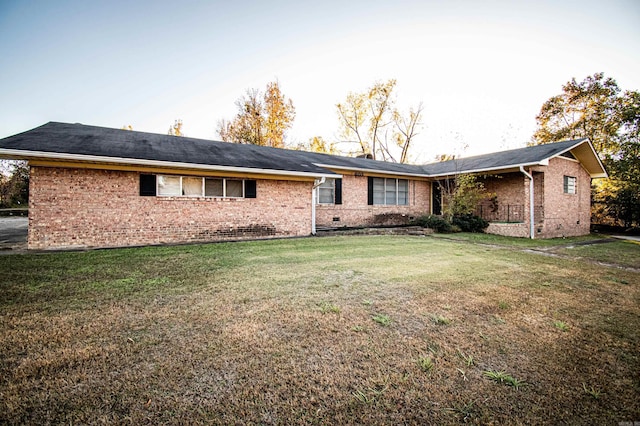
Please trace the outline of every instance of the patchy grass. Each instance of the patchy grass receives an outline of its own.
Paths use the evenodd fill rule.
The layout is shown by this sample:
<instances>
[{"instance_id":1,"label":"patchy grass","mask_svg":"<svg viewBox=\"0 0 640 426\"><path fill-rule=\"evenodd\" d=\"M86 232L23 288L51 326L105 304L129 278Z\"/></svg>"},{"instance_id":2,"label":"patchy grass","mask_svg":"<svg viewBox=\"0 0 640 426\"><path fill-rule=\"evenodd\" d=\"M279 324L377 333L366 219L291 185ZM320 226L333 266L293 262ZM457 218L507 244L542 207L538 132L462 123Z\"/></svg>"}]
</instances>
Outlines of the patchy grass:
<instances>
[{"instance_id":1,"label":"patchy grass","mask_svg":"<svg viewBox=\"0 0 640 426\"><path fill-rule=\"evenodd\" d=\"M508 385L518 389L525 384L525 383L502 371L494 371L490 370L488 371L484 371L483 374L486 377L498 383Z\"/></svg>"},{"instance_id":2,"label":"patchy grass","mask_svg":"<svg viewBox=\"0 0 640 426\"><path fill-rule=\"evenodd\" d=\"M431 372L431 370L433 370L435 364L434 363L431 357L427 356L421 356L418 360L418 364L421 370L425 372Z\"/></svg>"},{"instance_id":3,"label":"patchy grass","mask_svg":"<svg viewBox=\"0 0 640 426\"><path fill-rule=\"evenodd\" d=\"M611 243L565 247L556 251L559 253L583 258L585 259L635 268L640 268L640 243L634 241L618 240L614 240Z\"/></svg>"},{"instance_id":4,"label":"patchy grass","mask_svg":"<svg viewBox=\"0 0 640 426\"><path fill-rule=\"evenodd\" d=\"M601 395L601 391L592 387L588 387L584 382L583 384L583 388L585 393L589 395L595 399L599 399Z\"/></svg>"},{"instance_id":5,"label":"patchy grass","mask_svg":"<svg viewBox=\"0 0 640 426\"><path fill-rule=\"evenodd\" d=\"M432 238L451 239L449 240L486 244L500 245L517 248L529 248L536 249L550 248L567 245L583 243L602 239L608 237L594 234L576 237L542 239L514 238L497 235L480 233L456 233L454 234L432 234Z\"/></svg>"},{"instance_id":6,"label":"patchy grass","mask_svg":"<svg viewBox=\"0 0 640 426\"><path fill-rule=\"evenodd\" d=\"M432 316L432 320L435 324L442 325L449 325L451 322L452 321L448 318L442 315L434 315Z\"/></svg>"},{"instance_id":7,"label":"patchy grass","mask_svg":"<svg viewBox=\"0 0 640 426\"><path fill-rule=\"evenodd\" d=\"M502 239L500 244L487 245L487 240L386 236L316 238L223 244L0 256L0 424L84 424L107 423L162 424L381 424L522 423L614 424L640 419L640 272L580 261L579 257L548 257L520 250L523 240ZM505 372L517 382L519 391L488 381L485 372ZM616 243L598 245L592 259L615 258L606 249L617 250ZM551 325L559 318L571 318L570 332L562 333ZM434 321L434 311L445 310L448 326ZM383 327L371 323L377 314L391 320ZM543 243L552 251L564 246L567 240ZM640 255L632 251L625 262L640 264Z\"/></svg>"},{"instance_id":8,"label":"patchy grass","mask_svg":"<svg viewBox=\"0 0 640 426\"><path fill-rule=\"evenodd\" d=\"M563 331L567 331L569 330L569 326L564 322L559 320L557 320L553 322L554 326L555 327L560 330Z\"/></svg>"},{"instance_id":9,"label":"patchy grass","mask_svg":"<svg viewBox=\"0 0 640 426\"><path fill-rule=\"evenodd\" d=\"M374 314L372 318L375 322L383 326L389 326L392 322L389 316L384 314Z\"/></svg>"}]
</instances>

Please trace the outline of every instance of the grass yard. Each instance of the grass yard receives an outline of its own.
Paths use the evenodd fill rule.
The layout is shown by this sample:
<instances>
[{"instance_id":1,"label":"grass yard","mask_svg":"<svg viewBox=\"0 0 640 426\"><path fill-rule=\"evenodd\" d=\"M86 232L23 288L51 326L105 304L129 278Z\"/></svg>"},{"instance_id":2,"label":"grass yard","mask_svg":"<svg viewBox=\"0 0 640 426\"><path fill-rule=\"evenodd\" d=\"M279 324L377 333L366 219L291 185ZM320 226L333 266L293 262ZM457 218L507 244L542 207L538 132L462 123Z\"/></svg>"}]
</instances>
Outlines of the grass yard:
<instances>
[{"instance_id":1,"label":"grass yard","mask_svg":"<svg viewBox=\"0 0 640 426\"><path fill-rule=\"evenodd\" d=\"M571 247L585 238L537 242L463 234L457 237L354 236L200 245L0 256L0 424L419 424L486 423L501 424L615 424L640 421L640 269L640 245L622 242Z\"/></svg>"}]
</instances>

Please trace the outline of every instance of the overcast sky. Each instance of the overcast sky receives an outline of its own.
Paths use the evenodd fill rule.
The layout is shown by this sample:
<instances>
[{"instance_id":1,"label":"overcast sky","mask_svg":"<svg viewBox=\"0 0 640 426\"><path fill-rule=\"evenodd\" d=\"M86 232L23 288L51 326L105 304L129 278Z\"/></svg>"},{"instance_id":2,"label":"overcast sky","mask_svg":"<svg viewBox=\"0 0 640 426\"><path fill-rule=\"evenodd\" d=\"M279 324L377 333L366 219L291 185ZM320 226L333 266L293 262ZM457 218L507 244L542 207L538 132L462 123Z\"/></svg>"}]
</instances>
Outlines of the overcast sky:
<instances>
[{"instance_id":1,"label":"overcast sky","mask_svg":"<svg viewBox=\"0 0 640 426\"><path fill-rule=\"evenodd\" d=\"M166 133L175 119L183 119L186 136L216 140L216 123L235 114L234 102L250 88L264 89L268 82L278 79L284 94L293 100L298 115L287 140L294 144L319 135L332 142L339 139L335 104L344 100L350 91L362 91L378 80L397 79L397 106L404 108L424 103L424 126L415 144L415 161L432 161L434 154L459 151L462 144L469 145L467 155L523 146L535 130L535 117L546 99L561 92L562 85L574 77L579 81L599 71L616 79L622 89L640 90L640 0L433 1L319 0L309 1L38 1L0 0L0 138L21 132L53 120L119 128L127 124L140 131Z\"/></svg>"}]
</instances>

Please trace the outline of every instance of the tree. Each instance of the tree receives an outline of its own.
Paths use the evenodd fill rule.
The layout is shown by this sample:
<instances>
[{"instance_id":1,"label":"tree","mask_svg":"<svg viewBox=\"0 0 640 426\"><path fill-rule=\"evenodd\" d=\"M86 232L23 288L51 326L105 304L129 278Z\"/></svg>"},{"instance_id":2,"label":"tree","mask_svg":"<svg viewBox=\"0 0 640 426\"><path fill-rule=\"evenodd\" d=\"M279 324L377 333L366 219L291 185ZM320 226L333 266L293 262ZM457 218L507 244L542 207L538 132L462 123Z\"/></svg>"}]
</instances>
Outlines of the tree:
<instances>
[{"instance_id":1,"label":"tree","mask_svg":"<svg viewBox=\"0 0 640 426\"><path fill-rule=\"evenodd\" d=\"M443 213L445 217L449 219L459 215L468 215L474 213L479 203L487 197L486 191L483 183L478 181L476 175L463 173L455 175L452 183L449 187L442 191L443 197Z\"/></svg>"},{"instance_id":2,"label":"tree","mask_svg":"<svg viewBox=\"0 0 640 426\"><path fill-rule=\"evenodd\" d=\"M184 134L182 130L183 123L181 119L176 119L178 120L175 120L173 125L171 126L170 127L168 131L168 135L177 136L184 136Z\"/></svg>"},{"instance_id":3,"label":"tree","mask_svg":"<svg viewBox=\"0 0 640 426\"><path fill-rule=\"evenodd\" d=\"M594 198L598 201L604 202L608 214L618 220L625 228L640 225L640 91L628 91L621 97L619 114L621 122L621 128L618 134L618 150L612 155L605 157L604 162L610 174L610 178L596 187L597 191Z\"/></svg>"},{"instance_id":4,"label":"tree","mask_svg":"<svg viewBox=\"0 0 640 426\"><path fill-rule=\"evenodd\" d=\"M9 207L28 206L29 184L29 169L27 161L21 161L3 160L0 172L0 207Z\"/></svg>"},{"instance_id":5,"label":"tree","mask_svg":"<svg viewBox=\"0 0 640 426\"><path fill-rule=\"evenodd\" d=\"M421 123L421 116L423 109L423 104L419 103L416 109L411 107L406 115L401 115L398 111L394 111L394 123L397 129L397 131L394 136L395 141L398 147L401 149L399 161L401 163L407 163L409 160L409 150L414 137L417 136L417 128Z\"/></svg>"},{"instance_id":6,"label":"tree","mask_svg":"<svg viewBox=\"0 0 640 426\"><path fill-rule=\"evenodd\" d=\"M441 196L442 204L438 203L440 207L435 213L442 216L429 215L419 219L419 223L440 232L460 231L465 232L483 232L490 223L475 214L477 207L482 200L493 195L487 193L483 183L479 181L476 174L456 174L453 178L437 181L438 191Z\"/></svg>"},{"instance_id":7,"label":"tree","mask_svg":"<svg viewBox=\"0 0 640 426\"><path fill-rule=\"evenodd\" d=\"M395 107L394 89L396 85L396 79L391 79L386 82L377 82L363 93L349 93L345 101L336 105L339 118L341 137L358 144L358 153L366 155L370 155L375 159L404 163L408 162L410 158L409 153L412 141L417 134L418 128L421 124L422 104L415 108L410 108L407 114L402 114Z\"/></svg>"},{"instance_id":8,"label":"tree","mask_svg":"<svg viewBox=\"0 0 640 426\"><path fill-rule=\"evenodd\" d=\"M267 84L267 88L264 97L264 113L265 141L267 146L283 148L284 144L286 130L290 128L295 118L295 109L291 100L286 98L281 91L278 82L276 81Z\"/></svg>"},{"instance_id":9,"label":"tree","mask_svg":"<svg viewBox=\"0 0 640 426\"><path fill-rule=\"evenodd\" d=\"M603 73L597 73L578 83L574 78L562 87L564 93L554 96L544 103L536 119L538 127L533 136L533 141L535 145L565 140L583 138L589 138L597 152L601 155L612 154L618 147L617 133L621 125L618 112L620 103L619 94L620 90L615 80L611 78L605 78Z\"/></svg>"},{"instance_id":10,"label":"tree","mask_svg":"<svg viewBox=\"0 0 640 426\"><path fill-rule=\"evenodd\" d=\"M235 101L238 112L234 119L229 121L223 119L218 122L217 133L222 140L227 142L251 144L284 148L286 132L292 125L295 118L295 108L291 100L286 98L281 92L279 84L276 80L275 82L268 83L264 95L257 89L248 89L246 95Z\"/></svg>"},{"instance_id":11,"label":"tree","mask_svg":"<svg viewBox=\"0 0 640 426\"><path fill-rule=\"evenodd\" d=\"M299 143L296 148L299 150L319 153L323 153L335 155L339 154L339 151L334 143L330 143L326 142L323 138L318 136L314 136L313 138L309 139L308 143Z\"/></svg>"},{"instance_id":12,"label":"tree","mask_svg":"<svg viewBox=\"0 0 640 426\"><path fill-rule=\"evenodd\" d=\"M602 179L595 183L592 194L595 205L594 213L608 215L628 227L640 223L640 151L640 92L626 90L623 94L613 78L605 78L603 73L597 73L581 82L576 82L575 78L563 86L563 93L552 97L544 103L537 118L538 128L531 139L535 145L568 139L589 137L610 175L610 179ZM605 203L605 208L598 208L597 203Z\"/></svg>"}]
</instances>

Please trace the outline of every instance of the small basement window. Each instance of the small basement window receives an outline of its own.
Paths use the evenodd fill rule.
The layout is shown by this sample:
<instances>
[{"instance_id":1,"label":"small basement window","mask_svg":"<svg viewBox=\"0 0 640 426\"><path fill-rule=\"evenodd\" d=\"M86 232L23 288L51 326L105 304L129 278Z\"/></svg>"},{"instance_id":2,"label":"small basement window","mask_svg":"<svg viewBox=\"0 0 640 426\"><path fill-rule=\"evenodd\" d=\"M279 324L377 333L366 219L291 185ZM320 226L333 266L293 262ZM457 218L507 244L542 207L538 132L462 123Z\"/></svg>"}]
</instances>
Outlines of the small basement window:
<instances>
[{"instance_id":1,"label":"small basement window","mask_svg":"<svg viewBox=\"0 0 640 426\"><path fill-rule=\"evenodd\" d=\"M568 176L564 176L563 188L563 192L566 194L576 194L576 187L577 179L576 177Z\"/></svg>"}]
</instances>

